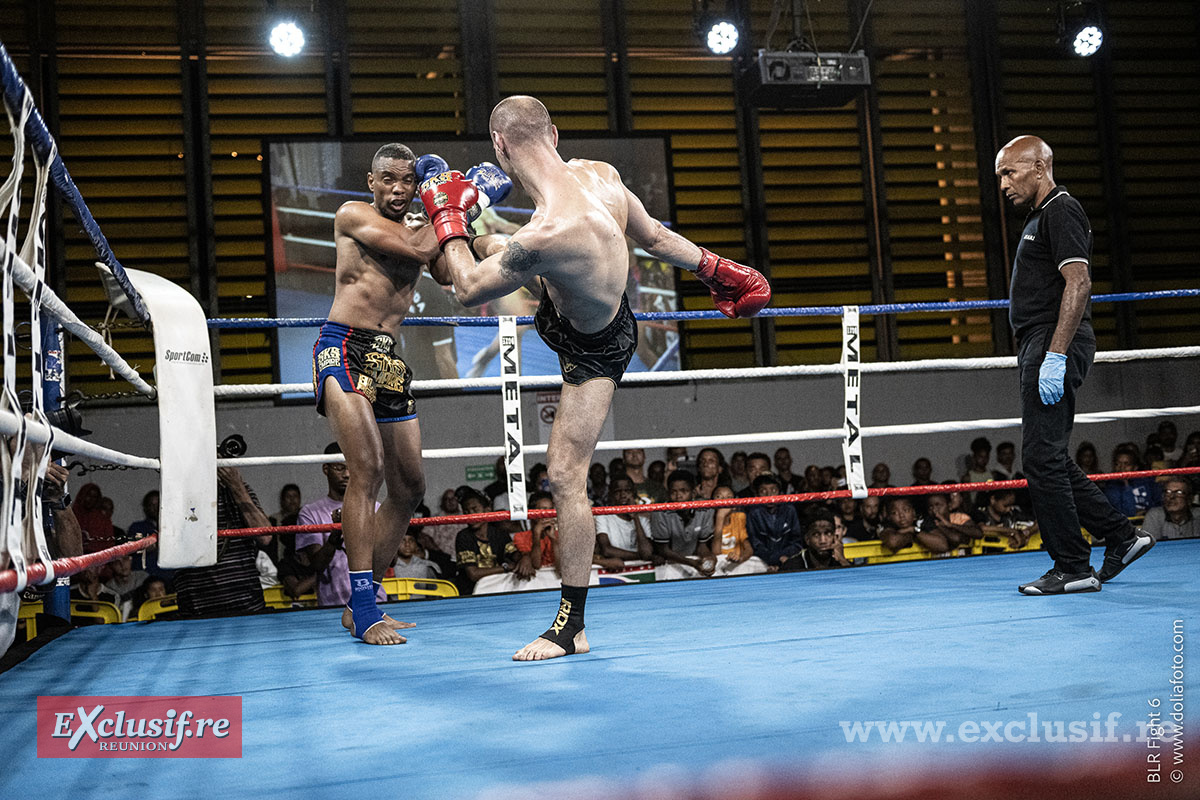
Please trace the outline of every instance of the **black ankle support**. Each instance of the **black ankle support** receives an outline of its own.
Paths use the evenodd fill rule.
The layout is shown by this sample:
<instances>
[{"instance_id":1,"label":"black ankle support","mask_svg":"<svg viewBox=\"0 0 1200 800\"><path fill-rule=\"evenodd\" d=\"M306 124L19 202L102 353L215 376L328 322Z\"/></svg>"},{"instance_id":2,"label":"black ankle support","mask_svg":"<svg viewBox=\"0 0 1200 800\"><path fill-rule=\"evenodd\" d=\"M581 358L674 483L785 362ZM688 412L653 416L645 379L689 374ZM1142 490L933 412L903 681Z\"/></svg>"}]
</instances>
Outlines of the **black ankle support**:
<instances>
[{"instance_id":1,"label":"black ankle support","mask_svg":"<svg viewBox=\"0 0 1200 800\"><path fill-rule=\"evenodd\" d=\"M572 587L564 584L558 612L553 624L541 637L563 648L567 654L573 654L575 650L574 637L584 629L584 610L588 587Z\"/></svg>"}]
</instances>

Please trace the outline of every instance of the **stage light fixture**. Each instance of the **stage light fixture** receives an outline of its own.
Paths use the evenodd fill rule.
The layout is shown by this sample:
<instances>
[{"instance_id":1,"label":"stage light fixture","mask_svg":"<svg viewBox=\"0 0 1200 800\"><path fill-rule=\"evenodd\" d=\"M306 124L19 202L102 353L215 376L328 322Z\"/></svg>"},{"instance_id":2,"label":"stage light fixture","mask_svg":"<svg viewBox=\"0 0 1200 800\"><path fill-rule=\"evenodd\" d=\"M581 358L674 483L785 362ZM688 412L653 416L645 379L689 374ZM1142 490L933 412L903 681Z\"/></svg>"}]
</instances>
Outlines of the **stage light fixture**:
<instances>
[{"instance_id":1,"label":"stage light fixture","mask_svg":"<svg viewBox=\"0 0 1200 800\"><path fill-rule=\"evenodd\" d=\"M1090 57L1096 54L1104 43L1104 31L1099 10L1093 0L1069 0L1058 4L1057 34L1059 44L1069 49L1071 53L1080 57Z\"/></svg>"},{"instance_id":2,"label":"stage light fixture","mask_svg":"<svg viewBox=\"0 0 1200 800\"><path fill-rule=\"evenodd\" d=\"M305 36L303 31L294 21L283 21L276 24L271 30L269 40L274 51L281 56L290 58L299 54L303 49L305 42Z\"/></svg>"},{"instance_id":3,"label":"stage light fixture","mask_svg":"<svg viewBox=\"0 0 1200 800\"><path fill-rule=\"evenodd\" d=\"M706 44L710 51L718 55L723 55L732 51L737 45L739 38L739 30L734 24L726 20L717 20L709 24L705 38Z\"/></svg>"},{"instance_id":4,"label":"stage light fixture","mask_svg":"<svg viewBox=\"0 0 1200 800\"><path fill-rule=\"evenodd\" d=\"M1074 52L1081 57L1089 57L1095 54L1103 44L1103 31L1096 25L1086 25L1079 30L1074 37L1073 46Z\"/></svg>"}]
</instances>

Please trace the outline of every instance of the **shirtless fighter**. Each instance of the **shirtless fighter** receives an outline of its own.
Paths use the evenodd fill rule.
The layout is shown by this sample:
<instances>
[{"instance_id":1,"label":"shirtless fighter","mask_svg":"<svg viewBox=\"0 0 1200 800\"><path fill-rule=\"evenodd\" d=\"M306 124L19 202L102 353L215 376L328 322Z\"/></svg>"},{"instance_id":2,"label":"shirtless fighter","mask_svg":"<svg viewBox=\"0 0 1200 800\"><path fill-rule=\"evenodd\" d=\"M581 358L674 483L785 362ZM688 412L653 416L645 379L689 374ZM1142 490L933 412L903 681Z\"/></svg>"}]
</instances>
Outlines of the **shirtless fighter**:
<instances>
[{"instance_id":1,"label":"shirtless fighter","mask_svg":"<svg viewBox=\"0 0 1200 800\"><path fill-rule=\"evenodd\" d=\"M450 283L432 229L421 220L410 227L405 217L417 189L416 169L445 170L445 162L427 155L417 159L409 148L399 143L381 146L373 158L366 182L374 201L343 203L335 215L336 272L334 302L314 348L313 375L318 412L327 417L347 462L349 477L341 513L352 595L341 622L352 634L370 644L402 644L406 640L394 630L413 626L381 613L376 604L380 585L424 493L419 425L410 386L413 372L394 350L400 326L411 305L415 286L425 265L440 283ZM376 499L383 484L387 484L387 498L376 509ZM507 190L494 182L484 190L490 195ZM480 237L480 247L493 237Z\"/></svg>"},{"instance_id":2,"label":"shirtless fighter","mask_svg":"<svg viewBox=\"0 0 1200 800\"><path fill-rule=\"evenodd\" d=\"M476 186L458 171L445 172L423 181L420 194L434 227L460 301L471 307L505 295L540 277L541 301L535 319L539 335L559 356L564 383L547 455L550 482L560 521L560 561L563 583L559 612L550 629L512 656L517 661L541 660L589 651L584 625L584 607L595 539L595 525L586 494L587 470L616 386L636 349L638 328L624 294L629 266L625 235L656 258L693 272L710 290L719 310L729 317L752 317L771 300L768 282L754 269L723 259L670 231L650 217L610 164L576 159L565 163L557 151L558 133L541 101L518 95L498 103L490 118L491 137L501 167L524 186L536 206L531 220L502 247L487 247L488 257L477 264L469 247L468 215L478 199Z\"/></svg>"},{"instance_id":3,"label":"shirtless fighter","mask_svg":"<svg viewBox=\"0 0 1200 800\"><path fill-rule=\"evenodd\" d=\"M366 182L374 200L345 202L336 213L334 223L336 254L335 294L328 320L321 328L312 356L317 411L328 418L350 472L342 510L343 533L352 593L342 621L352 634L370 644L390 645L406 642L394 629L408 626L382 614L375 603L380 583L424 491L420 438L414 399L408 390L413 373L393 349L423 266L437 258L437 243L430 228L414 230L403 223L417 186L413 152L401 143L381 146L373 158ZM376 498L385 483L388 496L376 510Z\"/></svg>"}]
</instances>

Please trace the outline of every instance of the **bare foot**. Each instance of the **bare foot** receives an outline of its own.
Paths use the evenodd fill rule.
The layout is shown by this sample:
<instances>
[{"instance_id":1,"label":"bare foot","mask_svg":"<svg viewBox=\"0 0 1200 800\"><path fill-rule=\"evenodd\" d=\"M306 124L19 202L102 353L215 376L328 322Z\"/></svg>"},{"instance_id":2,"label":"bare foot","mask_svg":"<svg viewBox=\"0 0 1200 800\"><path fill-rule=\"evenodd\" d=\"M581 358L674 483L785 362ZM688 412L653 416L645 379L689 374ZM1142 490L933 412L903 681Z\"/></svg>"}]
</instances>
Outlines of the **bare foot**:
<instances>
[{"instance_id":1,"label":"bare foot","mask_svg":"<svg viewBox=\"0 0 1200 800\"><path fill-rule=\"evenodd\" d=\"M383 617L383 621L387 623L392 630L396 630L416 627L415 623L397 621L384 612ZM352 624L352 614L349 608L344 608L341 620L342 626L350 631Z\"/></svg>"},{"instance_id":2,"label":"bare foot","mask_svg":"<svg viewBox=\"0 0 1200 800\"><path fill-rule=\"evenodd\" d=\"M361 639L366 643L373 645L396 645L406 643L406 638L398 634L388 625L381 621L369 627Z\"/></svg>"},{"instance_id":3,"label":"bare foot","mask_svg":"<svg viewBox=\"0 0 1200 800\"><path fill-rule=\"evenodd\" d=\"M513 661L532 661L553 659L567 655L566 651L560 646L546 639L539 637L513 655ZM590 648L587 640L585 631L581 630L574 638L575 654L581 654L589 652Z\"/></svg>"}]
</instances>

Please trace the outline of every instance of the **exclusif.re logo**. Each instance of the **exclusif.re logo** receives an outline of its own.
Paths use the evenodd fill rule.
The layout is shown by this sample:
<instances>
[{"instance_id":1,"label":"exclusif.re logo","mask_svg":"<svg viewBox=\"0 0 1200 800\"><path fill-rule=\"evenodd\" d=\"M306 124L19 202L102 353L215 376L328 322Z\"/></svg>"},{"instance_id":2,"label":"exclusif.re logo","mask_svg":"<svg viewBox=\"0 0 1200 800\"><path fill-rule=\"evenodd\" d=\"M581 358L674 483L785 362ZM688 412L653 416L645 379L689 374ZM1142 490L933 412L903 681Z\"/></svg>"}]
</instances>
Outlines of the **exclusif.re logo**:
<instances>
[{"instance_id":1,"label":"exclusif.re logo","mask_svg":"<svg viewBox=\"0 0 1200 800\"><path fill-rule=\"evenodd\" d=\"M39 696L37 700L37 753L39 758L117 758L133 756L139 758L240 758L242 754L242 698L238 696L115 696L93 697L69 696Z\"/></svg>"}]
</instances>

